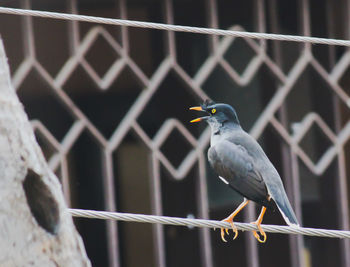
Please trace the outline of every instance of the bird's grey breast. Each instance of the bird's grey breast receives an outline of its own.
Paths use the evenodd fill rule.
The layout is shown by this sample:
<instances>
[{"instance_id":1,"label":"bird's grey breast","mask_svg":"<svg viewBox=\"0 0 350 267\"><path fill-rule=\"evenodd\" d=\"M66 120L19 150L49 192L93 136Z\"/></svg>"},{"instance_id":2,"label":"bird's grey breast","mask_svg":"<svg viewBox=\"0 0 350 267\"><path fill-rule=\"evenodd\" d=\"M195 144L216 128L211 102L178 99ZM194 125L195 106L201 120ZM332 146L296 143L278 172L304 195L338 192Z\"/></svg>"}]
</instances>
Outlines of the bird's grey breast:
<instances>
[{"instance_id":1,"label":"bird's grey breast","mask_svg":"<svg viewBox=\"0 0 350 267\"><path fill-rule=\"evenodd\" d=\"M221 127L218 130L214 131L212 130L211 134L211 138L210 142L211 146L214 146L219 142L223 140L227 140L232 142L233 139L237 138L243 130L239 127L235 128Z\"/></svg>"}]
</instances>

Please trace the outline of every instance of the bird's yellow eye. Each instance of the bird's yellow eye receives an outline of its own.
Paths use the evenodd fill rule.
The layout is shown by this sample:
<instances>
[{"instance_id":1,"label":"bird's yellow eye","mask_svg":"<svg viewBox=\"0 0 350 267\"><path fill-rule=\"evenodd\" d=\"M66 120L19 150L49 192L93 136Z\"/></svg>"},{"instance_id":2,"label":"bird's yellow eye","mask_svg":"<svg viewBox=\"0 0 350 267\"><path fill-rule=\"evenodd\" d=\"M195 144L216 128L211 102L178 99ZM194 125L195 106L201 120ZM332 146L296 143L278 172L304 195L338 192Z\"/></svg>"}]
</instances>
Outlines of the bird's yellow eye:
<instances>
[{"instance_id":1,"label":"bird's yellow eye","mask_svg":"<svg viewBox=\"0 0 350 267\"><path fill-rule=\"evenodd\" d=\"M214 114L216 113L216 109L215 108L211 110L211 113Z\"/></svg>"}]
</instances>

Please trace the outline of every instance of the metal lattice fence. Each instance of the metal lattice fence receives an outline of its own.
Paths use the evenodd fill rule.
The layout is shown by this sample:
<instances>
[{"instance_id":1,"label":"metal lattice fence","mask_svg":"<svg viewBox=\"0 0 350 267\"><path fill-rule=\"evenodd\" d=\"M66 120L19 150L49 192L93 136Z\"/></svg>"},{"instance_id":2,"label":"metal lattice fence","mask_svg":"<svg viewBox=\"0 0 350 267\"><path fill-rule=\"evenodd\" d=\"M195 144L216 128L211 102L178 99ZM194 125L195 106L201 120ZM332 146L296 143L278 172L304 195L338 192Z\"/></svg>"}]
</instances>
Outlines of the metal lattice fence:
<instances>
[{"instance_id":1,"label":"metal lattice fence","mask_svg":"<svg viewBox=\"0 0 350 267\"><path fill-rule=\"evenodd\" d=\"M177 115L186 112L185 108L209 97L235 104L244 124L254 137L261 140L283 176L286 189L298 216L305 223L305 214L315 206L303 204L314 200L333 212L320 212L325 222L322 226L349 230L347 171L350 129L348 107L350 50L341 48L284 43L275 41L244 39L227 36L192 36L188 33L164 32L89 24L76 21L50 22L42 18L0 16L1 23L12 27L0 27L13 75L13 83L27 108L35 115L58 106L67 120L60 120L60 116L38 115L43 119L33 121L33 126L51 167L61 179L66 198L72 207L79 204L79 191L85 182L100 191L98 201L105 210L114 211L129 208L149 212L155 215L174 215L168 210L173 209L180 214L189 213L198 218L208 219L213 216L208 199L208 181L206 153L210 137L208 129L192 129L186 124L191 114ZM184 1L152 1L148 3L121 0L102 3L69 1L65 4L56 2L52 11L129 19L148 20L172 24L191 24L204 27L273 32L348 38L349 1L342 1L343 10L330 1L322 1L316 9L312 1L303 0L290 4L282 4L275 1L250 1L241 5L238 11L231 11L234 5L215 0L197 1L191 4ZM106 228L106 249L110 266L120 266L128 260L127 242L135 242L138 236L126 237L130 228L108 220ZM170 249L183 243L171 242L172 230L155 224L147 236L152 242L153 264L157 266L172 266L169 260L177 257ZM193 265L215 266L223 252L216 244L208 229L200 229L195 236L200 261ZM291 266L307 266L304 247L318 246L303 237L290 236L287 240L276 241L273 245L286 244ZM90 173L98 177L77 178L80 168L75 152L78 145L81 154L97 154L92 158L99 162L98 169ZM246 266L262 266L263 256L259 255L259 248L252 236L246 235L243 243ZM350 266L349 241L342 240L335 243L322 243L322 248L315 249L318 253L336 246L337 266ZM143 190L121 176L125 173L139 175L138 168L148 171L142 177ZM38 7L49 11L50 7L36 1L22 0L15 7L27 9ZM250 207L244 219L252 222L256 217L254 207ZM48 105L39 107L33 96L43 96ZM146 200L130 199L131 190ZM92 197L94 189L87 189L86 194ZM89 140L79 145L82 137ZM120 158L127 155L129 163ZM122 168L136 169L133 173ZM175 203L182 199L180 208ZM127 205L128 201L139 204ZM91 148L85 146L91 141Z\"/></svg>"}]
</instances>

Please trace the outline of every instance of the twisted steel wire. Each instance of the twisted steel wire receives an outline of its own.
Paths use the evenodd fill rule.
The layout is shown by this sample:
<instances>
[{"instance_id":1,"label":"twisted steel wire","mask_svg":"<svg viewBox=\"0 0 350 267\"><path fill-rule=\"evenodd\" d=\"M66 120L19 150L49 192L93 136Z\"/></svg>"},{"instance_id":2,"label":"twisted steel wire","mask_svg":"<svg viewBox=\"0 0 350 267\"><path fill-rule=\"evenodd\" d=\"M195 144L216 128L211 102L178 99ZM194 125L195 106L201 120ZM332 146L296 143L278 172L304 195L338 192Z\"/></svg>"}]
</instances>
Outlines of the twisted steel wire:
<instances>
[{"instance_id":1,"label":"twisted steel wire","mask_svg":"<svg viewBox=\"0 0 350 267\"><path fill-rule=\"evenodd\" d=\"M79 209L69 209L69 212L75 217L80 217L94 219L115 220L131 222L154 223L169 225L193 227L222 228L231 228L230 224L226 222L220 221L200 219L183 218L164 216L150 215L114 212L99 211ZM290 234L298 234L312 236L335 238L350 238L350 231L321 229L313 228L308 228L293 226L265 225L261 225L262 229L267 232L273 233ZM242 231L249 231L258 230L256 226L250 223L243 223L235 222L235 226Z\"/></svg>"},{"instance_id":2,"label":"twisted steel wire","mask_svg":"<svg viewBox=\"0 0 350 267\"><path fill-rule=\"evenodd\" d=\"M18 15L22 15L46 18L68 20L85 22L114 25L145 28L170 31L185 32L201 34L219 35L245 38L260 39L297 42L342 46L350 47L350 41L348 40L302 36L277 34L252 32L216 29L212 28L195 27L158 23L139 21L99 17L83 15L63 13L32 10L0 7L0 13Z\"/></svg>"}]
</instances>

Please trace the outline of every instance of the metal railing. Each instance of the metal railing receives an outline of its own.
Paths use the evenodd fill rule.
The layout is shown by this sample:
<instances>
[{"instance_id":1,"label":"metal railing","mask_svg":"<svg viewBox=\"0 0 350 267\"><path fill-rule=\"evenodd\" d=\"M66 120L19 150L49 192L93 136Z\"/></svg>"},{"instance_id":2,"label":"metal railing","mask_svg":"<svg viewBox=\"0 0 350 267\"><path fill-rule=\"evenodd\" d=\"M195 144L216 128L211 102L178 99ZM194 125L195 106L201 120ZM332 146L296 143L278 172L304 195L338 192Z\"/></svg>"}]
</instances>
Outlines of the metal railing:
<instances>
[{"instance_id":1,"label":"metal railing","mask_svg":"<svg viewBox=\"0 0 350 267\"><path fill-rule=\"evenodd\" d=\"M288 71L284 67L286 58L283 54L281 42L272 42L272 54L268 47L266 40L256 41L245 38L245 45L255 53L240 74L228 61L225 55L238 38L230 36L219 37L215 35L208 36L209 54L192 76L178 62L176 35L173 31L165 32L165 56L151 75L147 75L131 55L129 31L127 27L121 26L119 40L105 28L101 26L90 25L86 33L81 34L78 21L69 21L68 26L69 55L56 74L52 74L40 61L40 51L37 51L32 16L21 17L22 36L24 48L24 57L17 68L13 70L13 83L16 89L21 87L32 70L36 71L55 96L75 120L62 139L58 140L41 121L34 121L33 125L36 130L56 151L48 160L52 170L60 171L63 187L67 201L71 199L68 163L68 154L83 132L87 131L102 150L102 173L106 211L118 211L117 193L115 189L115 182L113 154L120 146L131 130L149 150L150 160L151 207L153 215L163 215L162 176L161 172L164 168L175 180L184 180L193 168L197 169L199 179L195 189L197 196L197 217L209 220L209 207L207 191L206 156L206 148L209 142L209 132L207 128L196 138L181 121L174 119L167 120L160 126L155 136L151 137L139 122L140 117L153 97L160 89L169 73L173 72L197 98L203 100L209 98L203 87L216 68L220 67L231 81L243 88L255 79L262 67L266 68L273 74L277 90L273 94L252 126L250 133L256 138L261 137L268 126L272 127L284 143L281 147L282 163L286 189L296 211L298 218L302 217L302 197L300 191L300 167L302 163L315 176L323 176L335 161L337 175L332 177L332 182L337 193L331 201L337 206L337 226L344 230L349 230L349 216L345 150L350 134L350 124L340 107L349 103L349 96L341 83L350 65L350 50L344 50L339 57L334 47L329 48L331 57L329 66L325 67L318 58L313 47L308 43L300 45ZM109 91L124 69L129 69L143 89L108 139L65 90L66 85L77 68L83 69L101 91ZM319 76L332 94L331 103L326 108L335 122L335 126L330 126L322 116L310 109L303 115L303 119L295 125L294 131L289 131L290 121L288 114L287 99L309 66ZM277 12L278 3L256 0L253 5L256 13L255 27L257 32L266 33L267 20L272 31L278 31L280 23ZM101 37L118 56L102 76L94 68L86 58L89 51ZM178 131L191 146L190 152L176 168L160 148L174 130ZM331 144L315 162L301 144L304 138L316 126ZM108 253L110 266L120 266L120 240L116 221L109 221L107 225ZM312 11L307 0L301 0L297 6L297 11L300 27L300 35L311 36ZM166 266L164 227L160 225L154 225L153 232L155 257L157 266ZM208 267L214 266L211 240L208 228L202 228L199 234L202 265ZM300 236L289 236L291 267L304 266L304 239ZM206 18L208 28L218 28L220 18L218 14L217 0L205 0L207 11ZM248 266L259 267L258 246L253 237L247 237L246 261ZM332 37L336 34L333 20L337 13L330 1L324 1L327 8L328 37ZM350 265L350 248L348 240L341 240L339 245L341 249L340 261L343 267ZM167 0L163 3L164 13L163 22L170 25L174 24L173 1ZM119 12L118 16L121 20L128 19L127 4L124 0L117 2ZM64 12L78 14L80 9L77 1L69 1ZM255 210L251 207L245 217L252 222L255 218ZM343 1L347 16L344 16L344 25L348 24L349 2ZM25 0L20 3L20 8L31 9L31 1ZM243 31L243 26L233 26L230 30ZM6 44L6 34L2 34ZM344 33L349 29L346 25ZM266 18L267 13L271 16Z\"/></svg>"}]
</instances>

